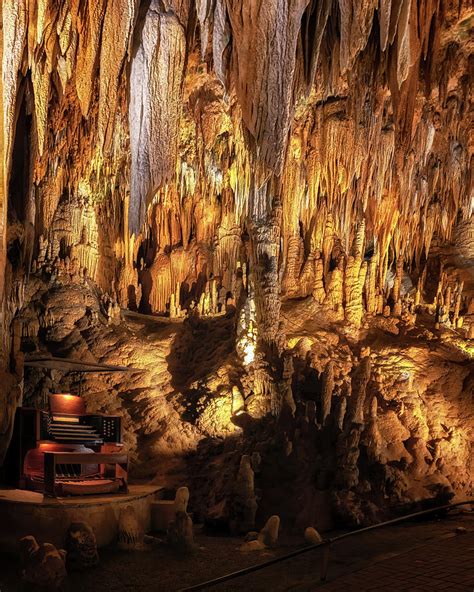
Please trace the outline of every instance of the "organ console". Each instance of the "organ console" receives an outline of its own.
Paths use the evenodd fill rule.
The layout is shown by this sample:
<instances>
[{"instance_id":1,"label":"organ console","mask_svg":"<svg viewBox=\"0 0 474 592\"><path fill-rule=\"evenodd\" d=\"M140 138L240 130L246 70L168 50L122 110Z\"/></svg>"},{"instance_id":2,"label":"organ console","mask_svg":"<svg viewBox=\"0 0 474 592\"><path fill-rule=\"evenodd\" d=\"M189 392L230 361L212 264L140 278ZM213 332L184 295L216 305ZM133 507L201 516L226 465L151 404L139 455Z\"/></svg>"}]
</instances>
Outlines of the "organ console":
<instances>
[{"instance_id":1,"label":"organ console","mask_svg":"<svg viewBox=\"0 0 474 592\"><path fill-rule=\"evenodd\" d=\"M128 456L122 452L121 433L121 418L117 416L90 414L86 412L84 401L81 397L69 394L54 394L49 396L48 409L44 410L21 407L17 409L12 440L9 453L10 474L18 487L40 491L51 496L78 495L119 492L127 490Z\"/></svg>"}]
</instances>

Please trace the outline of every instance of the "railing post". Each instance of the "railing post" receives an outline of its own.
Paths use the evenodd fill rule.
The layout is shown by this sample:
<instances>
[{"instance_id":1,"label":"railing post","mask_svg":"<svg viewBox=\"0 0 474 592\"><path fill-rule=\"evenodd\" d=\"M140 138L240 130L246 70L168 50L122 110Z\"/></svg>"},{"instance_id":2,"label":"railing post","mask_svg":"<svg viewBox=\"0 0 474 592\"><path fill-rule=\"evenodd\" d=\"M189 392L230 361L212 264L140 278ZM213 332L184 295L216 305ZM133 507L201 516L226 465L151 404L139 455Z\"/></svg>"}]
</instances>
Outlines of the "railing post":
<instances>
[{"instance_id":1,"label":"railing post","mask_svg":"<svg viewBox=\"0 0 474 592\"><path fill-rule=\"evenodd\" d=\"M328 540L324 545L322 549L321 560L321 564L320 581L325 582L327 578L327 574L328 570L330 555L330 548L331 542Z\"/></svg>"}]
</instances>

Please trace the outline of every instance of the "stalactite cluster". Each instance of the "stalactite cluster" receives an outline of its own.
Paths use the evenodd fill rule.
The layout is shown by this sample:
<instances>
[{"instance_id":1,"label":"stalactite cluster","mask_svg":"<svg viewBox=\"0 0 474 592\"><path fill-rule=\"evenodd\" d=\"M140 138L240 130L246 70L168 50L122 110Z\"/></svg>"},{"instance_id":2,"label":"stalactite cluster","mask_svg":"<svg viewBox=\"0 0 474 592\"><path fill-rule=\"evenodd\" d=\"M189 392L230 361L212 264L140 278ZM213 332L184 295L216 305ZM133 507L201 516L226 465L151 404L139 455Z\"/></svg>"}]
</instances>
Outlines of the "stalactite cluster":
<instances>
[{"instance_id":1,"label":"stalactite cluster","mask_svg":"<svg viewBox=\"0 0 474 592\"><path fill-rule=\"evenodd\" d=\"M440 436L433 423L425 434L401 421L391 389L377 374L383 364L378 337L449 341L451 362L472 354L474 331L474 220L472 115L474 11L466 0L197 0L113 0L3 0L1 18L2 54L0 148L3 158L0 197L0 284L2 340L1 371L19 383L22 323L31 325L22 337L42 347L43 334L55 344L67 338L94 357L113 355L96 348L83 325L104 322L113 334L118 309L167 317L195 339L204 328L223 341L219 365L203 357L218 374L217 382L199 375L200 363L190 365L199 376L173 388L182 395L198 396L203 415L191 430L234 433L229 420L239 407L254 419L290 417L303 425L283 431L285 455L297 448L299 434L325 433L336 452L326 451L340 471L339 490L362 493L366 458L375 464L405 463L426 477L424 446L446 446L453 455L455 433ZM43 304L68 285L87 294L87 310L71 331L59 331ZM419 402L411 390L405 397L414 423ZM0 427L0 457L11 426L11 416ZM204 411L210 388L220 389L219 398ZM396 429L410 441L403 450L396 447ZM13 385L9 401L14 406L20 396ZM396 466L384 480L401 479ZM315 381L309 398L305 385L311 375ZM332 330L340 341L326 343ZM238 407L228 398L240 392ZM90 305L96 290L99 305ZM433 460L443 453L428 451ZM461 445L466 463L470 453Z\"/></svg>"},{"instance_id":2,"label":"stalactite cluster","mask_svg":"<svg viewBox=\"0 0 474 592\"><path fill-rule=\"evenodd\" d=\"M229 2L200 2L195 16L187 2L171 3L166 12L160 3L150 3L145 14L135 0L112 5L77 1L58 3L5 3L3 10L3 75L5 186L8 190L17 105L24 93L34 116L32 182L37 195L36 242L66 189L75 194L82 177L90 181L92 198L113 203L123 222L116 225L117 239L131 245L125 226L143 237L147 204L160 204L154 239L158 252L186 245L202 231L201 207L209 224L208 245L221 250L220 238L227 223L224 210L233 211L235 228L245 228L253 201L262 209L271 207L272 197L260 187L267 177L283 205L283 290L290 297L300 294L303 269L306 282L317 252L322 250L325 285L330 283L328 259L343 257L346 267L356 224L365 223L370 266L372 287L384 296L387 270L399 259L422 275L422 261L428 257L433 236L449 241L458 218L471 216L471 148L468 136L470 73L470 10L461 2L445 6L437 2L366 2L359 6L344 2L292 2L288 5ZM334 225L334 238L326 235L325 219ZM164 298L167 306L176 286L171 284ZM252 58L256 38L261 49ZM270 31L281 31L275 42ZM137 264L131 251L128 264Z\"/></svg>"}]
</instances>

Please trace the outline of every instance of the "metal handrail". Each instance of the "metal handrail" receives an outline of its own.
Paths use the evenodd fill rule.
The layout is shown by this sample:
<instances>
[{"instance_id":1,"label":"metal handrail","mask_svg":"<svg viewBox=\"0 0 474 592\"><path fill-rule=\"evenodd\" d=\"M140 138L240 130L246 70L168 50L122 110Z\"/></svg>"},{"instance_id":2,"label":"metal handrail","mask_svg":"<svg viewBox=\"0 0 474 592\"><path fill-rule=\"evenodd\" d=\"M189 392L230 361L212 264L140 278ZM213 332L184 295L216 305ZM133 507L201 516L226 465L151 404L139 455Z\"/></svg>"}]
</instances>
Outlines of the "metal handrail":
<instances>
[{"instance_id":1,"label":"metal handrail","mask_svg":"<svg viewBox=\"0 0 474 592\"><path fill-rule=\"evenodd\" d=\"M320 548L323 548L320 581L325 583L327 575L331 545L343 539L376 529L395 524L418 517L434 513L445 510L449 510L464 505L470 505L474 504L474 498L468 500L440 506L412 513L393 519L342 534L337 536L324 539L321 542L303 547L294 551L259 564L248 567L198 584L193 586L181 589L180 592L192 592L202 590L210 587L251 573Z\"/></svg>"}]
</instances>

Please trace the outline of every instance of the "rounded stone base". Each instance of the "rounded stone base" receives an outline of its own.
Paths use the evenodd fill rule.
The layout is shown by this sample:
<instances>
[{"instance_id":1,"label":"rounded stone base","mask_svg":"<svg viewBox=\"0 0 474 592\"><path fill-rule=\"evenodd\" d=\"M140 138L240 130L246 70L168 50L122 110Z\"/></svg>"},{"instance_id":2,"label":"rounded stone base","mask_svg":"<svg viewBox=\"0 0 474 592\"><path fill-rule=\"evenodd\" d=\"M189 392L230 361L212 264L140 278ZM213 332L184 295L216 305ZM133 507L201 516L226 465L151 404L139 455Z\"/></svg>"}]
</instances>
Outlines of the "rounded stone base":
<instances>
[{"instance_id":1,"label":"rounded stone base","mask_svg":"<svg viewBox=\"0 0 474 592\"><path fill-rule=\"evenodd\" d=\"M0 551L15 553L18 549L18 541L22 536L33 535L40 542L49 542L59 548L63 547L67 530L72 522L86 522L93 528L99 548L113 543L117 536L118 520L121 509L129 505L133 505L137 517L146 533L150 528L150 507L152 502L159 498L160 487L149 485L130 485L128 493L121 494L60 498L48 498L39 493L15 489L0 489Z\"/></svg>"}]
</instances>

